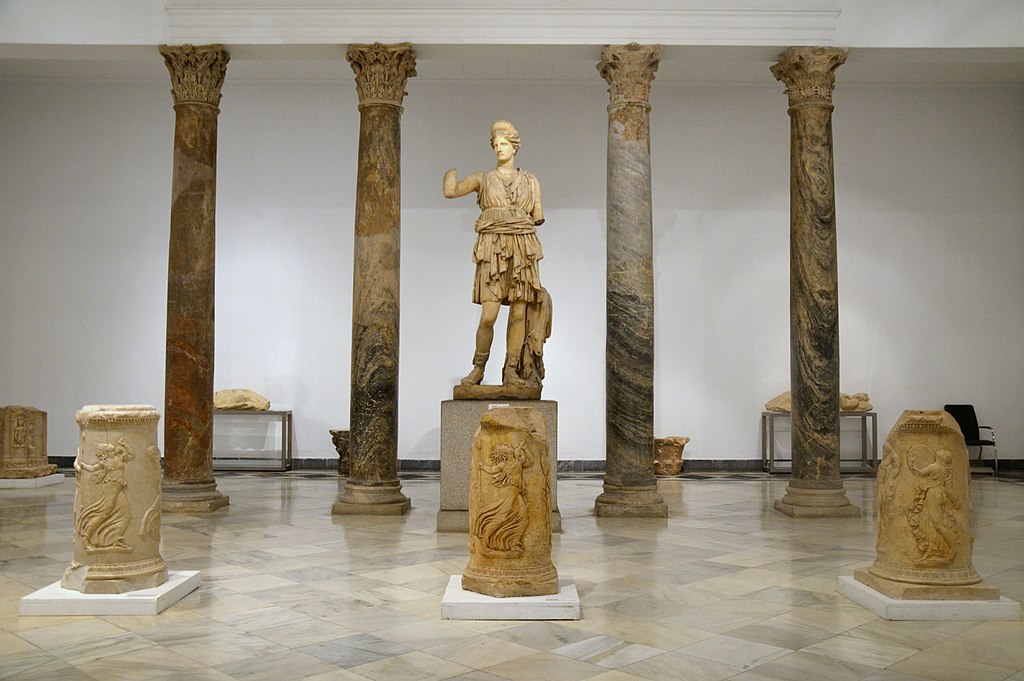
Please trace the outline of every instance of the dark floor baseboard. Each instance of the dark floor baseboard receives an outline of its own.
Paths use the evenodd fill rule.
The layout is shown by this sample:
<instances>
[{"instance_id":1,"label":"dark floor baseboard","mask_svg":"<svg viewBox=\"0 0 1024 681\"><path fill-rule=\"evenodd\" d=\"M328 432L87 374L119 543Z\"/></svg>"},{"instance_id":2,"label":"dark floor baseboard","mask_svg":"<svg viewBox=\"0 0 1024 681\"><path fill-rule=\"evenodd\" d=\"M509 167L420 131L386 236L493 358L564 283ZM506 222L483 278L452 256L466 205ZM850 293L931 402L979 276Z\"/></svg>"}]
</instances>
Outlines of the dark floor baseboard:
<instances>
[{"instance_id":1,"label":"dark floor baseboard","mask_svg":"<svg viewBox=\"0 0 1024 681\"><path fill-rule=\"evenodd\" d=\"M761 470L761 459L741 459L719 460L687 459L684 462L684 472L748 472ZM558 472L569 473L603 472L605 468L605 460L558 460ZM337 470L337 459L305 458L297 458L292 460L292 470ZM436 472L440 470L440 460L398 459L398 468L399 472ZM1024 459L1004 459L999 461L999 472L1024 472ZM51 456L47 459L62 469L73 469L74 456ZM991 468L994 462L990 460L984 460L982 464ZM972 465L976 465L976 460L972 460Z\"/></svg>"}]
</instances>

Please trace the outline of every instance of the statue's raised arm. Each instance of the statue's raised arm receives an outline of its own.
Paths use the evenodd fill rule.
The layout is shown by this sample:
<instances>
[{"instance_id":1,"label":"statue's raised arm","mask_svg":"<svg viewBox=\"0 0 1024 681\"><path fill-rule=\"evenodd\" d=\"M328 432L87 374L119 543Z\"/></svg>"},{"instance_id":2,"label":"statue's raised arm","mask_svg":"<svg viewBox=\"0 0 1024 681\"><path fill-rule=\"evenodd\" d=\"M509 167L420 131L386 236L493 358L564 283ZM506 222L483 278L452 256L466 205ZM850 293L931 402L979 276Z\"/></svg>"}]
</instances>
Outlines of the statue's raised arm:
<instances>
[{"instance_id":1,"label":"statue's raised arm","mask_svg":"<svg viewBox=\"0 0 1024 681\"><path fill-rule=\"evenodd\" d=\"M495 169L472 174L460 180L455 169L446 171L443 182L443 193L446 198L457 198L476 191L481 213L474 226L478 236L472 257L476 267L472 302L482 305L481 317L476 334L476 350L473 357L473 369L460 383L465 386L481 384L493 339L493 327L501 305L509 306L506 354L502 379L503 386L540 388L544 372L542 355L544 342L550 334L551 300L540 282L539 262L544 256L534 228L544 222L539 181L531 173L515 166L515 158L520 146L519 134L509 121L499 120L491 125L491 146L497 161Z\"/></svg>"},{"instance_id":2,"label":"statue's raised arm","mask_svg":"<svg viewBox=\"0 0 1024 681\"><path fill-rule=\"evenodd\" d=\"M457 180L457 172L454 168L448 170L445 174L443 181L443 193L445 197L450 199L464 196L470 193L479 191L480 187L480 173L473 174L461 180Z\"/></svg>"}]
</instances>

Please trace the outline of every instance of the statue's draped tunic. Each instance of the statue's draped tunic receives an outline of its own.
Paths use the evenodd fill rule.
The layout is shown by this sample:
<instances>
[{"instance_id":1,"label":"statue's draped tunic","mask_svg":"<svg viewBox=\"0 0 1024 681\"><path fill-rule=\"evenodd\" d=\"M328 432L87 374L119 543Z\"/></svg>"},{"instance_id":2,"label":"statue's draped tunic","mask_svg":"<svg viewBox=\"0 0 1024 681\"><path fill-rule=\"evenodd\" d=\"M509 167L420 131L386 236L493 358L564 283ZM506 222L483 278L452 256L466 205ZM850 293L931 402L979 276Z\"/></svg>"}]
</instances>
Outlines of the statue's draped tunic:
<instances>
[{"instance_id":1,"label":"statue's draped tunic","mask_svg":"<svg viewBox=\"0 0 1024 681\"><path fill-rule=\"evenodd\" d=\"M478 204L482 211L474 227L478 235L473 254L476 271L473 292L473 303L498 302L505 304L521 301L530 303L542 300L542 290L539 273L539 260L543 258L542 248L535 229L535 212L539 210L539 185L537 179L528 171L517 169L507 180L496 170L485 171L471 176L479 181Z\"/></svg>"}]
</instances>

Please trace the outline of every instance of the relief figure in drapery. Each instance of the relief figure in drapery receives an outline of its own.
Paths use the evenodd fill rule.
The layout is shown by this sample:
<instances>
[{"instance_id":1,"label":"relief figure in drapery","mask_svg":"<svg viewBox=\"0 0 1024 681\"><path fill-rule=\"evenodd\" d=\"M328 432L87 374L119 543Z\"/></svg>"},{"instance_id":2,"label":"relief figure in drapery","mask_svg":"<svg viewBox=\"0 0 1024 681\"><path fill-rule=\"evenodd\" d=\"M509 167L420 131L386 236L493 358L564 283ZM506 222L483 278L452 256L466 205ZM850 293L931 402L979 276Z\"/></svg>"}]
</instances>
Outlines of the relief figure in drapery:
<instances>
[{"instance_id":1,"label":"relief figure in drapery","mask_svg":"<svg viewBox=\"0 0 1024 681\"><path fill-rule=\"evenodd\" d=\"M87 551L129 551L133 550L124 542L124 533L132 518L126 491L125 464L134 459L134 453L126 440L122 438L114 445L105 443L98 446L96 463L90 464L81 460L81 451L74 464L76 472L82 479L78 492L83 494L83 503L87 503L80 512L76 529Z\"/></svg>"},{"instance_id":2,"label":"relief figure in drapery","mask_svg":"<svg viewBox=\"0 0 1024 681\"><path fill-rule=\"evenodd\" d=\"M532 461L524 445L513 446L505 444L493 446L488 463L480 463L483 484L491 490L490 494L484 493L484 498L490 497L493 502L481 509L474 521L472 532L480 538L484 547L490 551L517 555L522 553L527 514L523 473Z\"/></svg>"}]
</instances>

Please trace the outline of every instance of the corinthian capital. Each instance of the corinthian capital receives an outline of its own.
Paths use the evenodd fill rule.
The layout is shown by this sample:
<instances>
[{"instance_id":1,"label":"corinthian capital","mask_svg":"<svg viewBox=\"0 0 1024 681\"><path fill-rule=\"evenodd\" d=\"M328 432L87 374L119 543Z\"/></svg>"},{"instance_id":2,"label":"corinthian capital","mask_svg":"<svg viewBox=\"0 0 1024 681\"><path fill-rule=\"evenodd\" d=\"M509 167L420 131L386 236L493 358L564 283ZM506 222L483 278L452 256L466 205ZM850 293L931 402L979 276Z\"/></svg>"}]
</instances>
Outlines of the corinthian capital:
<instances>
[{"instance_id":1,"label":"corinthian capital","mask_svg":"<svg viewBox=\"0 0 1024 681\"><path fill-rule=\"evenodd\" d=\"M408 78L416 75L415 56L409 43L385 45L378 43L370 44L354 44L350 46L346 56L354 72L360 105L373 104L386 104L400 106L406 93L405 88Z\"/></svg>"},{"instance_id":2,"label":"corinthian capital","mask_svg":"<svg viewBox=\"0 0 1024 681\"><path fill-rule=\"evenodd\" d=\"M164 59L171 78L173 99L176 105L187 102L202 103L219 106L229 55L220 45L193 46L186 44L178 46L161 46L159 50Z\"/></svg>"},{"instance_id":3,"label":"corinthian capital","mask_svg":"<svg viewBox=\"0 0 1024 681\"><path fill-rule=\"evenodd\" d=\"M794 47L781 55L778 62L770 68L774 77L785 84L791 109L811 106L831 106L833 89L835 84L834 71L845 62L847 57L847 50L838 48L810 47Z\"/></svg>"},{"instance_id":4,"label":"corinthian capital","mask_svg":"<svg viewBox=\"0 0 1024 681\"><path fill-rule=\"evenodd\" d=\"M608 91L612 105L631 103L647 104L649 100L650 84L658 67L661 54L661 45L640 45L636 43L625 45L616 45L608 46L602 51L601 60L597 66L598 71L609 85Z\"/></svg>"}]
</instances>

